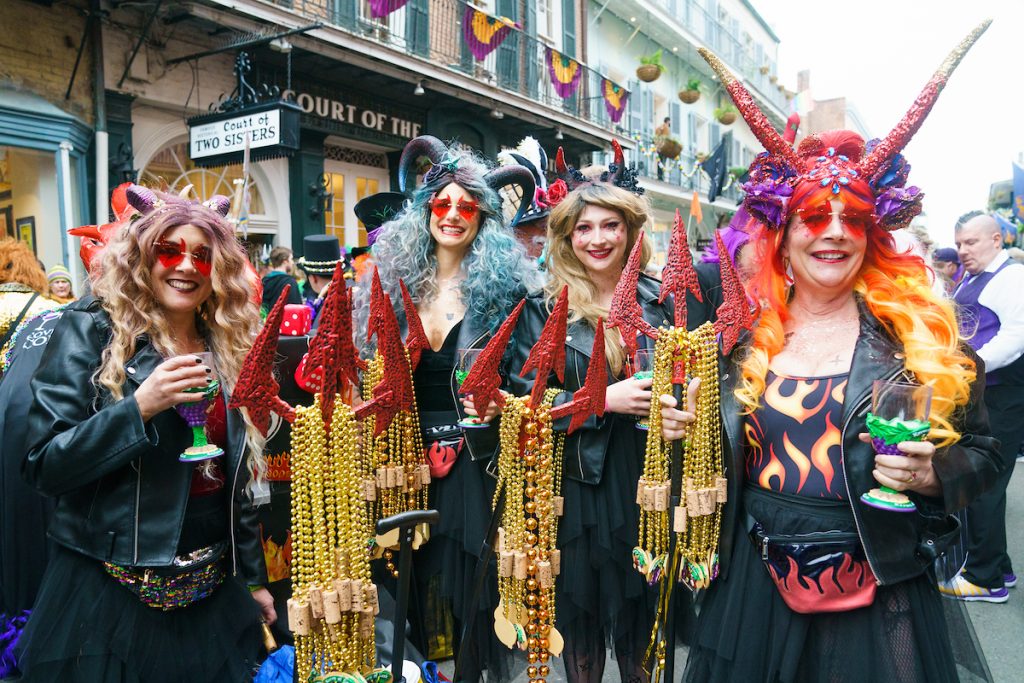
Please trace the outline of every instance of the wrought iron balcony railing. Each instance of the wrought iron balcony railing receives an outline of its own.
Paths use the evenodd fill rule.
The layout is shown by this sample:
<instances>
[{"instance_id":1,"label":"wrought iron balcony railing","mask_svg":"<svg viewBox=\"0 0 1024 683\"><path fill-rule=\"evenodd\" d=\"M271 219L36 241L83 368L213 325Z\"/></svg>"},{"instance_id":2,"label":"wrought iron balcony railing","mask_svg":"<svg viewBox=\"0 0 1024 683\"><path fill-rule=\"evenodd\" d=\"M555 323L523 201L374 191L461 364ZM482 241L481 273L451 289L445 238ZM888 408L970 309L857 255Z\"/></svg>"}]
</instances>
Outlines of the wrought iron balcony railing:
<instances>
[{"instance_id":1,"label":"wrought iron balcony railing","mask_svg":"<svg viewBox=\"0 0 1024 683\"><path fill-rule=\"evenodd\" d=\"M546 61L547 44L516 27L511 29L502 43L482 60L476 60L463 37L463 22L468 7L478 9L464 0L414 0L383 18L373 18L368 0L270 0L278 5L289 8L305 17L326 22L400 52L428 60L432 63L463 73L503 91L519 94L549 108L608 129L612 128L602 97L602 76L582 63L579 87L571 97L563 98L556 92L549 76Z\"/></svg>"}]
</instances>

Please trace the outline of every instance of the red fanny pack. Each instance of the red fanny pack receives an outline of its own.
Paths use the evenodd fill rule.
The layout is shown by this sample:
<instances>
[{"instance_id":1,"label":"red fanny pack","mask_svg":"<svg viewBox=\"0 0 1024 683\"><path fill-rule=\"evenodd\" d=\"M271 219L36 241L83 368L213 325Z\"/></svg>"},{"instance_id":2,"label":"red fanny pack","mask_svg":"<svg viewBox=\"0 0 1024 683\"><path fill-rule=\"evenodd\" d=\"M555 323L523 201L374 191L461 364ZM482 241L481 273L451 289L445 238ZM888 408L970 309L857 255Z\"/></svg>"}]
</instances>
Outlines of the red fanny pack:
<instances>
[{"instance_id":1,"label":"red fanny pack","mask_svg":"<svg viewBox=\"0 0 1024 683\"><path fill-rule=\"evenodd\" d=\"M782 598L791 610L802 614L848 611L871 605L876 595L877 581L870 567L857 534L853 532L830 531L792 535L767 535L759 522L754 522L750 536Z\"/></svg>"}]
</instances>

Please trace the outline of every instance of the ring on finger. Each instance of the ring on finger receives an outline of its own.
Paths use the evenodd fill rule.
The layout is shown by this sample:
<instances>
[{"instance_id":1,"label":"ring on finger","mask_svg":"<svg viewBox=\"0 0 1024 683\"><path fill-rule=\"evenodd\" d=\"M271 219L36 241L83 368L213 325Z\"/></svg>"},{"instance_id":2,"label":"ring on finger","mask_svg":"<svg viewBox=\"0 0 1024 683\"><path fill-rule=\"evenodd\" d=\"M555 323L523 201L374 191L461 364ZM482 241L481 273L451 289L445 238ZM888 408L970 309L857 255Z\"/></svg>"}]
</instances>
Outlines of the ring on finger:
<instances>
[{"instance_id":1,"label":"ring on finger","mask_svg":"<svg viewBox=\"0 0 1024 683\"><path fill-rule=\"evenodd\" d=\"M909 478L907 483L911 483L915 481L916 481L917 475L918 477L917 471L911 471L910 474L910 478Z\"/></svg>"}]
</instances>

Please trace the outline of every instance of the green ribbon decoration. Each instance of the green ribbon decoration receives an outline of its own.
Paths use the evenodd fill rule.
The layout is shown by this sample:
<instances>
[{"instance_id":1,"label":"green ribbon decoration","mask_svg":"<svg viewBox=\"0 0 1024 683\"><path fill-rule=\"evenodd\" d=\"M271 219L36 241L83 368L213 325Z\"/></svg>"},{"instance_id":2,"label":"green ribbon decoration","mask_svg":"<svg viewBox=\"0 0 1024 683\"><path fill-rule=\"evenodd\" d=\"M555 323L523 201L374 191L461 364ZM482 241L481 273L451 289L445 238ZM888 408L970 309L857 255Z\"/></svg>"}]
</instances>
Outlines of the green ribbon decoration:
<instances>
[{"instance_id":1,"label":"green ribbon decoration","mask_svg":"<svg viewBox=\"0 0 1024 683\"><path fill-rule=\"evenodd\" d=\"M897 418L887 419L879 417L869 412L866 418L866 424L870 435L874 438L881 438L886 445L893 445L906 441L919 441L924 439L930 430L930 423L926 420L905 420Z\"/></svg>"}]
</instances>

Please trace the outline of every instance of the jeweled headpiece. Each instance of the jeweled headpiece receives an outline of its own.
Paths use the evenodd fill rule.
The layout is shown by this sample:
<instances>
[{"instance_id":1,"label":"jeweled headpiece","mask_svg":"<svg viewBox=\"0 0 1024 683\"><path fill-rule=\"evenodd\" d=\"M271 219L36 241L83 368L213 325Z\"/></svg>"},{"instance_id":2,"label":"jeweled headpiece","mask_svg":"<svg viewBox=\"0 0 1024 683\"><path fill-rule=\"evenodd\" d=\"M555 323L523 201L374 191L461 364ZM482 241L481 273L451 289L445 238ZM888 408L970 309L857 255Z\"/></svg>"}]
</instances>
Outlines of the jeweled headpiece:
<instances>
[{"instance_id":1,"label":"jeweled headpiece","mask_svg":"<svg viewBox=\"0 0 1024 683\"><path fill-rule=\"evenodd\" d=\"M746 194L744 204L750 214L770 229L780 229L786 225L792 210L794 192L802 193L809 185L830 190L835 195L848 191L873 200L877 225L886 230L904 229L921 210L922 192L916 187L905 187L909 166L900 153L923 123L951 74L967 52L990 25L991 19L980 24L953 50L928 82L904 117L884 139L869 141L865 146L858 140L841 148L826 145L816 134L806 137L795 151L774 128L746 89L714 54L702 47L698 51L718 76L752 131L767 151L757 156L750 167L749 180L743 187Z\"/></svg>"},{"instance_id":2,"label":"jeweled headpiece","mask_svg":"<svg viewBox=\"0 0 1024 683\"><path fill-rule=\"evenodd\" d=\"M548 190L548 200L549 206L556 206L568 193L585 184L597 182L609 183L638 195L644 194L645 189L638 184L638 172L634 165L626 166L623 150L618 142L612 139L613 160L606 170L596 177L588 177L574 167L566 163L563 150L560 146L556 155L556 173L558 178Z\"/></svg>"}]
</instances>

